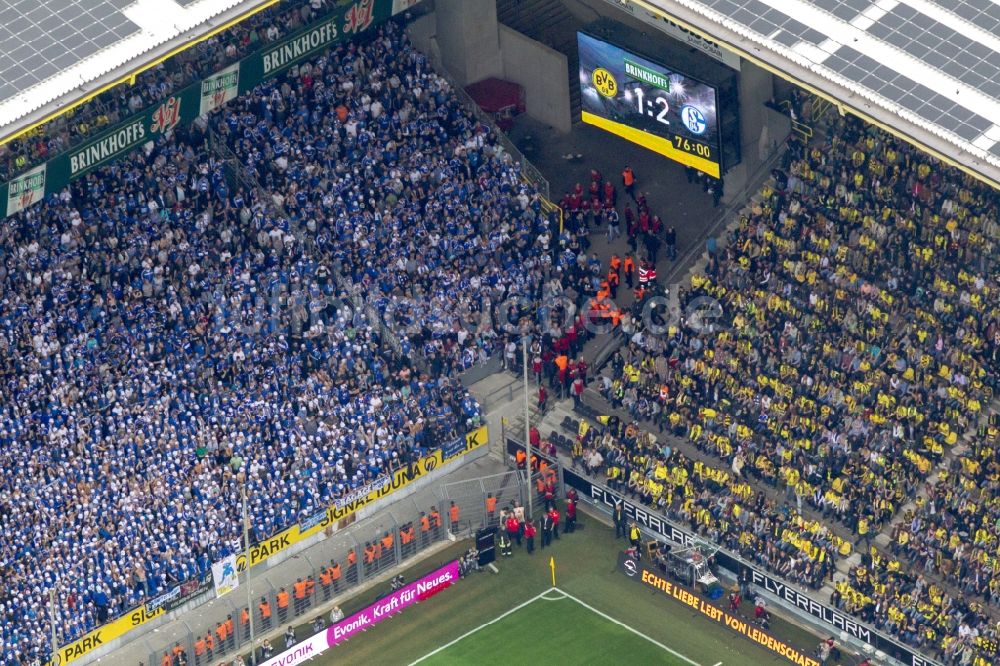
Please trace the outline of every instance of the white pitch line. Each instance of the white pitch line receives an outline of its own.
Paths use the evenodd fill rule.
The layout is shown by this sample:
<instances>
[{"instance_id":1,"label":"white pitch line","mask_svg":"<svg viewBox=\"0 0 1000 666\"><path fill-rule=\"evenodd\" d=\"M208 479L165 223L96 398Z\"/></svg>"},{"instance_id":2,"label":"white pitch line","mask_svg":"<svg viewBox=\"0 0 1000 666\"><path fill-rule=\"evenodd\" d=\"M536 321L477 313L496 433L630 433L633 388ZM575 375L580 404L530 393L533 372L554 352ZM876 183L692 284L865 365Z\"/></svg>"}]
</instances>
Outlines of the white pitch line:
<instances>
[{"instance_id":1,"label":"white pitch line","mask_svg":"<svg viewBox=\"0 0 1000 666\"><path fill-rule=\"evenodd\" d=\"M482 624L415 660L408 666L413 666L430 658L483 629L496 623L510 615L539 600L554 601L560 600L545 596L552 592L556 592L563 595L562 599L568 599L584 607L608 621L617 625L650 642L676 657L693 666L701 666L700 664L660 642L584 602L572 595L556 587L551 588L514 607L488 622ZM719 662L713 666L722 666L722 662Z\"/></svg>"},{"instance_id":2,"label":"white pitch line","mask_svg":"<svg viewBox=\"0 0 1000 666\"><path fill-rule=\"evenodd\" d=\"M551 588L551 589L542 594L539 598L543 600L550 601L557 601L565 599L566 597L564 593L556 588ZM550 592L554 592L553 591L558 593L559 596L554 596L552 597L548 596Z\"/></svg>"},{"instance_id":3,"label":"white pitch line","mask_svg":"<svg viewBox=\"0 0 1000 666\"><path fill-rule=\"evenodd\" d=\"M698 663L658 641L622 622L608 615L584 602L572 595L564 591L558 590L568 598L607 620L622 627L654 644L678 658L694 666L701 666ZM720 666L721 662L715 665Z\"/></svg>"},{"instance_id":4,"label":"white pitch line","mask_svg":"<svg viewBox=\"0 0 1000 666\"><path fill-rule=\"evenodd\" d=\"M558 588L549 588L549 589L516 606L490 621L482 624L446 644L439 647L416 660L411 662L410 666L417 664L445 650L466 638L487 627L494 624L521 609L540 599L544 599L544 595Z\"/></svg>"}]
</instances>

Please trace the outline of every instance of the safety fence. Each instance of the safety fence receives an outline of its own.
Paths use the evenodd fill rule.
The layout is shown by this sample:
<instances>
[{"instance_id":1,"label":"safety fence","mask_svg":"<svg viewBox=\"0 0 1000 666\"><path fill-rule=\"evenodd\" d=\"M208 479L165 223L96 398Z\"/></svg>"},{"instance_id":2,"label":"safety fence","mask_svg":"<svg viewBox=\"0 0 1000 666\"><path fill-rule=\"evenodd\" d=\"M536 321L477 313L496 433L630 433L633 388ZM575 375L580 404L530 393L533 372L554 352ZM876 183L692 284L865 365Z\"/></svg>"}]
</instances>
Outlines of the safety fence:
<instances>
[{"instance_id":1,"label":"safety fence","mask_svg":"<svg viewBox=\"0 0 1000 666\"><path fill-rule=\"evenodd\" d=\"M276 654L285 648L274 634L318 614L321 606L343 596L448 537L446 515L435 511L433 505L420 506L411 499L403 499L368 520L360 521L298 555L296 567L275 567L264 575L251 576L249 584L245 577L234 591L206 605L197 623L182 618L181 623L188 629L178 635L146 639L151 649L148 665L173 665L175 652L184 651L187 663L197 666L215 665L238 652L247 652L250 641L249 612L253 613L254 633L257 638L274 640ZM264 640L257 640L258 648Z\"/></svg>"},{"instance_id":2,"label":"safety fence","mask_svg":"<svg viewBox=\"0 0 1000 666\"><path fill-rule=\"evenodd\" d=\"M261 540L236 556L236 564L239 572L262 565L267 566L294 555L320 539L321 534L329 534L370 513L374 504L416 482L420 482L443 466L465 459L466 455L485 446L489 442L487 426L483 425L445 444L431 453L356 491L351 495L281 531ZM80 659L93 660L99 650L102 655L115 648L128 633L171 612L185 612L206 602L206 592L211 586L211 575L197 577L181 583L152 600L135 607L120 617L59 648L49 666L62 666Z\"/></svg>"},{"instance_id":3,"label":"safety fence","mask_svg":"<svg viewBox=\"0 0 1000 666\"><path fill-rule=\"evenodd\" d=\"M329 613L332 607L374 585L385 585L387 575L447 541L469 537L481 528L496 524L496 516L502 508L526 501L528 489L524 473L511 472L450 483L389 504L385 510L340 529L295 557L294 566L277 566L246 581L245 574L236 589L200 608L197 619L182 617L173 625L144 638L149 656L142 666L173 666L182 652L184 663L195 666L213 666L232 663L237 654L248 654L250 643L250 613L252 613L257 663L262 663L260 648L267 642L276 656L286 648L283 636L287 629L315 621L324 628L330 624ZM299 639L317 631L310 624L296 632ZM487 511L490 498L496 499L494 513Z\"/></svg>"},{"instance_id":4,"label":"safety fence","mask_svg":"<svg viewBox=\"0 0 1000 666\"><path fill-rule=\"evenodd\" d=\"M449 505L453 500L457 505L467 507L462 514L457 530L458 536L471 536L478 528L496 525L499 508L510 505L513 500L523 505L527 500L525 478L514 472L505 473L447 484L441 487L442 503ZM495 502L495 510L491 513L486 509L491 497Z\"/></svg>"}]
</instances>

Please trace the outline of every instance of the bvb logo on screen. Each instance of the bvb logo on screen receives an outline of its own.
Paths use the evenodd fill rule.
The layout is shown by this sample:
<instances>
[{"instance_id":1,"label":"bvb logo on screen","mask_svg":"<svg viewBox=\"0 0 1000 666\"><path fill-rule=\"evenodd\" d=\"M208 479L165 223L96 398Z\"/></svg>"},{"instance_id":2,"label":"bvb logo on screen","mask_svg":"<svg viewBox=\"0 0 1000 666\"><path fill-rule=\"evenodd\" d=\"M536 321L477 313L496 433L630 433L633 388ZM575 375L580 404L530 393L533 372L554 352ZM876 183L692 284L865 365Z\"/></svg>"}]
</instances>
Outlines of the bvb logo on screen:
<instances>
[{"instance_id":1,"label":"bvb logo on screen","mask_svg":"<svg viewBox=\"0 0 1000 666\"><path fill-rule=\"evenodd\" d=\"M613 75L607 70L603 68L598 68L593 71L592 78L593 83L597 91L603 96L608 98L612 98L618 93L618 85Z\"/></svg>"}]
</instances>

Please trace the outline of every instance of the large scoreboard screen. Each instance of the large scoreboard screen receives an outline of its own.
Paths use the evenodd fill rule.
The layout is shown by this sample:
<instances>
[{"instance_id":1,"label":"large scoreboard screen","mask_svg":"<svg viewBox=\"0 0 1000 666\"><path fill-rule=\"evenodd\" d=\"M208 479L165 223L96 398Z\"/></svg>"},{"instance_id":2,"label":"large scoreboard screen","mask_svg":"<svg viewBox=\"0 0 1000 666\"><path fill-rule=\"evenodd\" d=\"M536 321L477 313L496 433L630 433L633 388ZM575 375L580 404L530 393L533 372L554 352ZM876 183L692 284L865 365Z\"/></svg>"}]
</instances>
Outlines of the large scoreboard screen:
<instances>
[{"instance_id":1,"label":"large scoreboard screen","mask_svg":"<svg viewBox=\"0 0 1000 666\"><path fill-rule=\"evenodd\" d=\"M578 32L581 91L582 120L663 155L682 164L693 167L716 178L720 176L721 151L716 88L585 33Z\"/></svg>"}]
</instances>

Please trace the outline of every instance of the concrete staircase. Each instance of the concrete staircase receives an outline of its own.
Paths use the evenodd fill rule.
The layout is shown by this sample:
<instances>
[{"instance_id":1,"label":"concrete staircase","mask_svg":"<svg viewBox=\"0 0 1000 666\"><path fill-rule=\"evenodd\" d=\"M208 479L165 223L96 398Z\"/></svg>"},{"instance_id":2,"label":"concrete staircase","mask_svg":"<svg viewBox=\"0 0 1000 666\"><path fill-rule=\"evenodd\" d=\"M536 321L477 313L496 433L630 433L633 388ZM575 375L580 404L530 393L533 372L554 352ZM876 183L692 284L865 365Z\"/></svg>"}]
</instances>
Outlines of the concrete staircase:
<instances>
[{"instance_id":1,"label":"concrete staircase","mask_svg":"<svg viewBox=\"0 0 1000 666\"><path fill-rule=\"evenodd\" d=\"M497 0L497 16L499 22L567 56L571 117L574 122L579 121L581 106L580 101L579 62L576 38L576 32L583 24L574 17L559 0Z\"/></svg>"}]
</instances>

